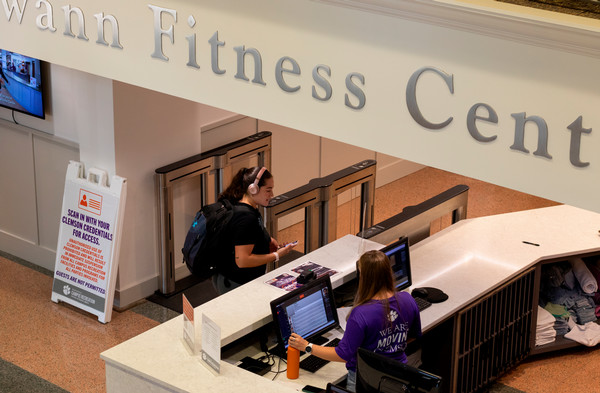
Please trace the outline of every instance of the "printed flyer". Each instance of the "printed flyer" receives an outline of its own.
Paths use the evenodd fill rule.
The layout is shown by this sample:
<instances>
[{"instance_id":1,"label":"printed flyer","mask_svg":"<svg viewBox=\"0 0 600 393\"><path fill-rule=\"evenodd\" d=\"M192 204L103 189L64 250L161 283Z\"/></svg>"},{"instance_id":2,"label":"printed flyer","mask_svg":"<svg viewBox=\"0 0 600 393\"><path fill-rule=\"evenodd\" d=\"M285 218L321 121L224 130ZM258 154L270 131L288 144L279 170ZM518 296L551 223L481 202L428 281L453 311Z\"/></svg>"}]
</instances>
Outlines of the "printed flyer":
<instances>
[{"instance_id":1,"label":"printed flyer","mask_svg":"<svg viewBox=\"0 0 600 393\"><path fill-rule=\"evenodd\" d=\"M297 267L291 270L299 274L306 270L311 270L315 272L316 278L320 278L326 275L332 276L338 272L331 269L320 265L314 262L308 261Z\"/></svg>"},{"instance_id":2,"label":"printed flyer","mask_svg":"<svg viewBox=\"0 0 600 393\"><path fill-rule=\"evenodd\" d=\"M301 287L303 285L297 282L297 277L288 273L283 273L276 277L265 282L266 284L271 285L289 292ZM325 274L331 276L337 273L335 270L325 267L313 262L309 261L291 270L293 272L299 275L306 270L311 270L315 272L316 278L323 277Z\"/></svg>"}]
</instances>

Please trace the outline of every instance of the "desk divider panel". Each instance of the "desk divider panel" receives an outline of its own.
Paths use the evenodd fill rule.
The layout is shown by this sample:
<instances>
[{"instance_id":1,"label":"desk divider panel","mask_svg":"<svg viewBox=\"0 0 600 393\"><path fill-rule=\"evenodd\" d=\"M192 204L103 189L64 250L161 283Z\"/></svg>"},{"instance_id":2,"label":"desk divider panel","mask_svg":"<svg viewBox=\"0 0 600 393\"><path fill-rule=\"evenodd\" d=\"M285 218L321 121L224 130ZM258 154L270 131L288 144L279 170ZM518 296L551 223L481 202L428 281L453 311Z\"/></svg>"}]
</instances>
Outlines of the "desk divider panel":
<instances>
[{"instance_id":1,"label":"desk divider panel","mask_svg":"<svg viewBox=\"0 0 600 393\"><path fill-rule=\"evenodd\" d=\"M431 222L450 213L451 215L452 224L466 218L467 214L468 191L469 187L465 185L457 185L417 205L405 207L402 212L391 217L381 222L358 233L357 236L364 238L383 244L389 244L394 241L403 236L407 236L411 245L416 243L430 236L430 228Z\"/></svg>"},{"instance_id":2,"label":"desk divider panel","mask_svg":"<svg viewBox=\"0 0 600 393\"><path fill-rule=\"evenodd\" d=\"M529 354L531 347L531 324L534 324L536 268L531 268L516 278L489 294L458 314L453 371L451 392L476 392L487 386L496 379L525 358Z\"/></svg>"}]
</instances>

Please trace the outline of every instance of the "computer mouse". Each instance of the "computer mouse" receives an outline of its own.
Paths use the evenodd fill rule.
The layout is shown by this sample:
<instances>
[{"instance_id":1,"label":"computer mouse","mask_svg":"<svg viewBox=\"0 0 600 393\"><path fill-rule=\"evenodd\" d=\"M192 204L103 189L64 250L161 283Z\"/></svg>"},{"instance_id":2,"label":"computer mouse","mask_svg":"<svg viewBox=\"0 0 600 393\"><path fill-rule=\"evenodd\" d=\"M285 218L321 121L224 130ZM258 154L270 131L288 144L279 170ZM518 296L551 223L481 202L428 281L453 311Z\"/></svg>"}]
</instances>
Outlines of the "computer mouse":
<instances>
[{"instance_id":1,"label":"computer mouse","mask_svg":"<svg viewBox=\"0 0 600 393\"><path fill-rule=\"evenodd\" d=\"M429 293L428 294L428 290L424 288L416 288L412 290L411 295L414 297L427 298Z\"/></svg>"}]
</instances>

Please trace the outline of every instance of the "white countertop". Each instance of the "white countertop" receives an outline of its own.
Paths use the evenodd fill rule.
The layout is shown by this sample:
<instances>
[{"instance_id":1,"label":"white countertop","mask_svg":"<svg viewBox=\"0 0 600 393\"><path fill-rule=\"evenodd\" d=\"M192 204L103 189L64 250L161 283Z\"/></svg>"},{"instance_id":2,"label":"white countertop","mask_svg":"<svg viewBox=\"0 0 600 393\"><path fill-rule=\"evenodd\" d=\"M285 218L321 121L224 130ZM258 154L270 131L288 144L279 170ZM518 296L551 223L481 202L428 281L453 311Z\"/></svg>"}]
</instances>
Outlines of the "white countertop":
<instances>
[{"instance_id":1,"label":"white countertop","mask_svg":"<svg viewBox=\"0 0 600 393\"><path fill-rule=\"evenodd\" d=\"M179 316L100 354L107 366L107 391L132 392L125 374L118 381L109 381L108 372L111 367L133 374L151 383L171 390L188 392L225 391L263 392L274 391L299 391L305 384L321 385L323 381L333 381L346 374L343 363L332 363L313 374L300 370L301 379L289 381L284 373L278 376L275 383L270 380L273 374L262 377L222 361L220 375L215 375L199 362L199 356L191 356L183 341L183 316ZM284 290L264 283L283 273L291 273L291 269L310 261L337 271L331 278L334 289L355 277L355 263L361 253L368 250L382 248L381 244L348 235L297 259L243 286L218 297L194 309L196 343L201 343L200 324L204 313L221 327L221 345L225 346L267 324L272 321L270 301L285 294Z\"/></svg>"},{"instance_id":2,"label":"white countertop","mask_svg":"<svg viewBox=\"0 0 600 393\"><path fill-rule=\"evenodd\" d=\"M450 298L445 302L433 305L421 313L422 327L425 332L466 305L513 278L542 260L586 253L600 250L600 214L566 205L558 206L463 220L428 238L411 247L412 287L434 287L443 290ZM523 244L523 240L540 245Z\"/></svg>"},{"instance_id":3,"label":"white countertop","mask_svg":"<svg viewBox=\"0 0 600 393\"><path fill-rule=\"evenodd\" d=\"M426 331L454 314L465 306L544 259L580 254L600 250L600 214L564 205L553 207L485 217L461 221L411 247L412 287L435 287L441 289L450 296L444 303L434 304L421 313L422 327ZM334 381L345 372L342 364L329 364L314 375L302 371L299 380L289 381L284 374L277 377L275 382L224 362L218 376L207 370L195 356L191 356L182 341L183 318L179 316L100 354L107 367L107 392L131 391L136 379L155 387L159 391L183 391L187 392L220 391L271 392L299 391L306 383L324 387L324 381ZM195 321L200 321L203 313L220 325L223 347L271 321L270 301L284 294L283 290L268 285L263 282L305 262L310 261L339 271L332 279L333 287L353 279L355 262L361 251L381 248L379 244L348 235L260 278L196 308L194 315ZM201 342L199 322L196 322L196 341ZM538 244L538 246L523 243L523 240Z\"/></svg>"},{"instance_id":4,"label":"white countertop","mask_svg":"<svg viewBox=\"0 0 600 393\"><path fill-rule=\"evenodd\" d=\"M355 277L355 264L359 255L359 248L364 251L371 249L380 249L381 244L348 235L299 258L254 280L235 290L222 295L211 301L195 308L194 318L200 322L203 313L221 326L222 347L263 326L272 321L270 302L286 293L286 291L264 283L267 281L283 273L298 275L290 270L310 261L337 271L331 278L333 289Z\"/></svg>"}]
</instances>

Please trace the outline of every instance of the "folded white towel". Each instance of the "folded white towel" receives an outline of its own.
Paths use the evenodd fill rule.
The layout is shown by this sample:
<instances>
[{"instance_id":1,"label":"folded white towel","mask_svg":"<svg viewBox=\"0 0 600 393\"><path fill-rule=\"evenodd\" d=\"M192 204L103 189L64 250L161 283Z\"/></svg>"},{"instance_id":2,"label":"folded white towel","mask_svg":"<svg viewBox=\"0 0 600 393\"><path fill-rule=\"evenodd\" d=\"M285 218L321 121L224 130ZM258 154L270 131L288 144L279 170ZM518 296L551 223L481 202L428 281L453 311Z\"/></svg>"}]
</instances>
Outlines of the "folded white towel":
<instances>
[{"instance_id":1,"label":"folded white towel","mask_svg":"<svg viewBox=\"0 0 600 393\"><path fill-rule=\"evenodd\" d=\"M538 305L538 311L536 325L538 329L549 326L551 327L553 326L556 319L555 318L549 311L545 309Z\"/></svg>"},{"instance_id":2,"label":"folded white towel","mask_svg":"<svg viewBox=\"0 0 600 393\"><path fill-rule=\"evenodd\" d=\"M538 339L536 338L535 344L536 346L540 346L551 343L555 341L555 338L550 338Z\"/></svg>"},{"instance_id":3,"label":"folded white towel","mask_svg":"<svg viewBox=\"0 0 600 393\"><path fill-rule=\"evenodd\" d=\"M577 325L568 333L563 337L570 339L587 346L594 346L600 342L600 325L594 322L589 322L584 325Z\"/></svg>"},{"instance_id":4,"label":"folded white towel","mask_svg":"<svg viewBox=\"0 0 600 393\"><path fill-rule=\"evenodd\" d=\"M555 341L556 333L554 326L556 319L550 312L543 308L538 305L538 311L536 325L536 338L535 345L538 346L550 343Z\"/></svg>"},{"instance_id":5,"label":"folded white towel","mask_svg":"<svg viewBox=\"0 0 600 393\"><path fill-rule=\"evenodd\" d=\"M592 294L598 291L598 284L595 278L589 270L581 258L573 258L569 260L569 261L573 268L573 273L577 279L582 289L585 293Z\"/></svg>"}]
</instances>

